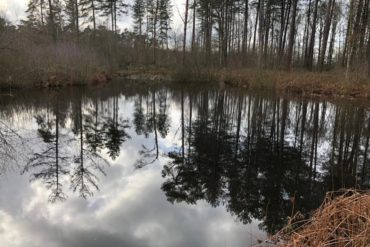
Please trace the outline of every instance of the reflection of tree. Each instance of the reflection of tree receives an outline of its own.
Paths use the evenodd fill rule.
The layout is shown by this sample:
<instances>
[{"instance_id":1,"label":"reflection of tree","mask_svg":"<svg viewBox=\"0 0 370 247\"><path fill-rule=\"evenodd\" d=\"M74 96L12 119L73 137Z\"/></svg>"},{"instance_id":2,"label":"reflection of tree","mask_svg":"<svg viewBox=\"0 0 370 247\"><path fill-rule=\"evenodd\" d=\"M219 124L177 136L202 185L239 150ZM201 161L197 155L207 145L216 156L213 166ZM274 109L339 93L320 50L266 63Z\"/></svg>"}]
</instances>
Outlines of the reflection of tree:
<instances>
[{"instance_id":1,"label":"reflection of tree","mask_svg":"<svg viewBox=\"0 0 370 247\"><path fill-rule=\"evenodd\" d=\"M4 122L0 121L0 174L5 170L11 165L14 164L18 164L21 157L20 153L18 151L23 145L23 138L18 134L11 128L6 124Z\"/></svg>"},{"instance_id":2,"label":"reflection of tree","mask_svg":"<svg viewBox=\"0 0 370 247\"><path fill-rule=\"evenodd\" d=\"M157 116L158 128L158 130L162 138L164 138L168 135L169 127L170 127L168 113L168 107L167 98L168 98L167 94L167 90L164 89L164 90L159 91L159 95L158 99L159 103L159 112Z\"/></svg>"},{"instance_id":3,"label":"reflection of tree","mask_svg":"<svg viewBox=\"0 0 370 247\"><path fill-rule=\"evenodd\" d=\"M95 119L95 124L91 127L91 125L87 125L92 128L87 128L87 129L95 131L92 134L88 132L86 134L86 140L89 135L90 138L85 146L84 137L84 133L85 129L83 128L84 116L82 113L82 102L81 97L77 105L78 109L78 120L79 122L75 125L78 125L79 131L78 131L80 139L80 154L74 158L75 167L74 168L71 175L71 184L73 191L78 191L82 198L86 198L93 195L93 191L92 188L99 191L98 182L98 176L94 172L96 171L105 175L103 165L108 165L107 161L101 157L97 149L101 147L100 131L98 129L97 116L96 112ZM92 119L89 115L85 119ZM89 148L85 148L86 145ZM97 112L97 105L96 110Z\"/></svg>"},{"instance_id":4,"label":"reflection of tree","mask_svg":"<svg viewBox=\"0 0 370 247\"><path fill-rule=\"evenodd\" d=\"M246 97L240 92L236 93L227 90L217 91L207 90L196 93L190 93L184 89L180 92L154 89L147 94L135 97L134 113L132 120L136 133L152 139L140 151L141 158L137 166L141 167L159 160L159 139L167 137L169 130L169 95L173 95L173 99L179 107L179 123L176 127L179 146L172 148L168 155L169 161L163 168L162 174L165 178L162 188L169 201L195 203L199 200L205 200L213 206L223 205L234 215L244 222L250 222L254 217L262 221L261 227L272 233L286 222L287 217L298 210L306 214L320 202L325 191L348 187L368 188L370 184L370 160L369 156L370 130L370 115L363 107L359 106L303 101L291 101L272 96L268 98L256 95ZM128 123L119 117L118 97L100 103L95 99L82 107L81 99L76 97L71 105L69 100L61 102L48 114L39 114L36 118L38 125L38 135L43 141L41 149L32 156L24 170L33 170L32 178L46 182L52 192L51 201L65 198L61 184L67 174L71 175L71 188L85 198L91 195L98 187L98 178L103 172L105 162L99 154L106 149L113 160L119 156L121 146L129 137L127 133ZM4 164L15 155L15 149L7 147L13 133L0 129L0 146L0 155L5 158L0 161ZM71 151L71 139L78 148L75 154L65 154ZM114 111L105 110L112 105Z\"/></svg>"},{"instance_id":5,"label":"reflection of tree","mask_svg":"<svg viewBox=\"0 0 370 247\"><path fill-rule=\"evenodd\" d=\"M118 155L121 144L126 136L122 126L117 122L118 116L117 110L114 112L115 116L113 119L99 117L98 105L96 101L92 110L89 106L84 107L81 95L77 95L72 102L72 107L69 108L69 104L64 104L65 108L61 109L58 98L52 111L45 114L40 114L35 117L38 125L38 135L42 140L44 144L41 151L34 152L22 172L32 171L32 180L42 180L51 191L49 199L52 202L63 200L67 197L63 190L63 182L66 182L65 175L71 175L71 188L74 192L78 192L81 197L86 198L93 195L94 190L98 190L99 174L105 174L103 167L110 164L101 156L102 148L107 147L110 151ZM73 150L71 144L75 144L78 148ZM63 115L63 123L60 122L60 115ZM71 110L69 115L66 109ZM69 117L71 121L67 121Z\"/></svg>"},{"instance_id":6,"label":"reflection of tree","mask_svg":"<svg viewBox=\"0 0 370 247\"><path fill-rule=\"evenodd\" d=\"M87 109L88 113L86 114L85 115L85 119L84 128L86 139L86 145L87 145L90 152L95 153L99 153L104 146L104 136L103 127L99 118L99 113L98 102L96 98L94 100L94 109Z\"/></svg>"},{"instance_id":7,"label":"reflection of tree","mask_svg":"<svg viewBox=\"0 0 370 247\"><path fill-rule=\"evenodd\" d=\"M324 191L320 183L310 183L314 179L318 179L322 176L313 176L316 169L314 161L316 154L309 156L308 163L305 159L306 148L302 148L305 138L309 135L305 131L308 122L312 123L310 131L319 131L318 117L317 110L319 105L315 105L310 112L310 119L306 119L307 111L307 103L302 104L294 114L288 114L291 110L287 100L275 100L267 101L260 97L249 98L246 102L243 97L229 98L228 92L219 92L215 95L205 92L200 95L196 117L194 121L189 123L188 149L185 155L182 151L183 147L169 153L170 161L164 167L162 173L166 180L161 187L170 202L180 202L194 203L203 198L213 206L225 204L228 210L245 223L250 222L253 217L262 221L261 227L270 233L274 233L284 225L288 216L299 210L303 213L308 213L319 204ZM288 142L286 133L291 132L290 128L295 128L294 133L299 133L299 141ZM314 132L313 150L317 149L319 136ZM247 116L247 122L242 120L243 116ZM307 154L311 154L311 150L307 150ZM184 122L182 116L182 127ZM294 115L294 119L289 118Z\"/></svg>"},{"instance_id":8,"label":"reflection of tree","mask_svg":"<svg viewBox=\"0 0 370 247\"><path fill-rule=\"evenodd\" d=\"M143 145L142 146L142 150L139 151L141 158L137 161L135 165L137 168L141 168L147 165L152 164L159 158L158 136L157 122L156 101L156 94L154 90L152 93L152 98L150 110L148 113L146 124L148 130L153 130L154 134L154 144L153 148L148 148L147 146Z\"/></svg>"},{"instance_id":9,"label":"reflection of tree","mask_svg":"<svg viewBox=\"0 0 370 247\"><path fill-rule=\"evenodd\" d=\"M145 126L145 121L144 110L142 104L142 97L140 94L137 101L135 101L134 109L134 113L133 115L134 119L133 121L136 133L136 134L141 135L142 135L144 132L147 137L147 132Z\"/></svg>"},{"instance_id":10,"label":"reflection of tree","mask_svg":"<svg viewBox=\"0 0 370 247\"><path fill-rule=\"evenodd\" d=\"M23 171L24 172L31 170L36 170L32 175L32 180L42 180L51 191L49 198L49 201L53 202L65 200L66 196L63 191L62 181L63 175L69 174L66 166L68 163L69 157L61 151L60 145L61 147L63 145L59 131L59 105L57 101L54 111L54 119L50 119L48 115L40 115L36 116L36 121L38 125L38 133L45 145L42 151L34 153L27 163Z\"/></svg>"},{"instance_id":11,"label":"reflection of tree","mask_svg":"<svg viewBox=\"0 0 370 247\"><path fill-rule=\"evenodd\" d=\"M367 171L369 138L368 125L365 124L365 113L363 108L345 108L337 106L339 107L335 107L335 121L333 129L330 158L324 165L325 174L324 178L329 188L335 190L344 187L365 187L370 186L365 181L369 179L369 171Z\"/></svg>"},{"instance_id":12,"label":"reflection of tree","mask_svg":"<svg viewBox=\"0 0 370 247\"><path fill-rule=\"evenodd\" d=\"M241 164L243 164L245 173L239 182L242 186L239 187L240 191L235 195L237 202L231 205L237 205L237 207L230 207L231 211L235 213L239 216L247 215L249 210L251 216L255 218L263 220L262 227L270 233L273 233L280 229L285 223L286 217L290 215L293 209L290 199L296 195L295 205L304 213L308 212L311 208L307 195L308 195L309 181L307 178L308 168L300 156L299 149L285 145L280 147L281 143L272 142L267 136L260 136L253 142L243 143L242 157ZM237 196L239 194L243 195L245 192L249 192L245 198ZM247 207L238 207L242 202L246 202ZM300 167L297 175L296 166ZM295 181L298 176L298 183ZM247 185L245 189L243 185Z\"/></svg>"},{"instance_id":13,"label":"reflection of tree","mask_svg":"<svg viewBox=\"0 0 370 247\"><path fill-rule=\"evenodd\" d=\"M119 119L118 112L119 112L118 99L117 97L113 97L113 116L105 119L105 121L103 125L104 133L105 146L108 150L109 155L114 161L119 155L121 146L126 140L130 138L125 129L130 127L128 121Z\"/></svg>"},{"instance_id":14,"label":"reflection of tree","mask_svg":"<svg viewBox=\"0 0 370 247\"><path fill-rule=\"evenodd\" d=\"M298 149L284 147L282 153L274 149L279 143L272 143L269 137L258 137L255 143L251 143L247 138L241 144L241 152L237 160L232 158L233 149L229 148L231 143L223 138L216 139L209 135L201 136L195 130L194 134L201 145L193 145L194 151L183 165L181 161L181 153L170 153L171 162L164 167L162 173L167 179L162 188L170 201L185 201L189 203L194 203L200 199L206 199L211 205L216 206L221 202L225 203L229 210L245 223L250 222L252 217L263 220L263 228L271 233L281 228L292 211L290 196L299 195L296 203L300 205L301 211L305 207L310 207L308 199L304 197L309 184L307 179L308 169L300 158ZM299 187L296 186L295 173L297 165L301 167L299 178ZM227 152L217 155L214 150L218 147L226 148Z\"/></svg>"},{"instance_id":15,"label":"reflection of tree","mask_svg":"<svg viewBox=\"0 0 370 247\"><path fill-rule=\"evenodd\" d=\"M168 179L163 183L162 188L170 202L179 202L184 201L191 204L195 204L200 199L204 198L204 193L202 189L202 185L199 181L199 173L197 169L194 165L189 162L183 163L181 152L172 152L168 155L171 161L163 167L162 176Z\"/></svg>"},{"instance_id":16,"label":"reflection of tree","mask_svg":"<svg viewBox=\"0 0 370 247\"><path fill-rule=\"evenodd\" d=\"M165 165L162 173L164 177L171 177L172 179L167 180L162 187L170 201L174 201L183 200L194 203L202 196L213 206L217 206L221 201L223 193L223 175L231 157L231 139L223 125L225 120L221 117L224 105L222 94L216 105L212 119L207 119L208 114L200 115L198 119L193 123L192 138L190 138L192 148L189 155L185 158L184 148L185 144L184 131L182 131L182 147L177 151L171 152L169 156L172 160L169 164ZM200 112L208 111L208 102L202 101ZM184 129L184 114L182 111L182 129ZM185 198L175 198L176 195L189 196ZM183 93L181 99L183 112ZM204 99L207 99L207 95L204 95Z\"/></svg>"},{"instance_id":17,"label":"reflection of tree","mask_svg":"<svg viewBox=\"0 0 370 247\"><path fill-rule=\"evenodd\" d=\"M138 169L153 163L159 159L158 132L163 139L167 136L169 128L169 122L167 110L167 91L159 91L159 114L157 110L156 91L151 91L151 100L147 99L147 110L145 115L142 107L136 107L134 115L134 120L135 128L138 134L143 132L144 129L146 137L150 131L154 132L154 142L153 147L147 147L146 145L142 145L142 148L139 152L140 158L135 165ZM141 96L139 99L139 103L141 106ZM141 130L139 133L138 130Z\"/></svg>"},{"instance_id":18,"label":"reflection of tree","mask_svg":"<svg viewBox=\"0 0 370 247\"><path fill-rule=\"evenodd\" d=\"M366 138L364 151L363 155L363 159L361 171L360 177L361 175L361 186L366 186L364 185L370 186L370 184L366 175L370 173L368 165L368 154L369 148L370 130L370 118L368 117L367 121L367 125L365 131L364 129L364 134Z\"/></svg>"}]
</instances>

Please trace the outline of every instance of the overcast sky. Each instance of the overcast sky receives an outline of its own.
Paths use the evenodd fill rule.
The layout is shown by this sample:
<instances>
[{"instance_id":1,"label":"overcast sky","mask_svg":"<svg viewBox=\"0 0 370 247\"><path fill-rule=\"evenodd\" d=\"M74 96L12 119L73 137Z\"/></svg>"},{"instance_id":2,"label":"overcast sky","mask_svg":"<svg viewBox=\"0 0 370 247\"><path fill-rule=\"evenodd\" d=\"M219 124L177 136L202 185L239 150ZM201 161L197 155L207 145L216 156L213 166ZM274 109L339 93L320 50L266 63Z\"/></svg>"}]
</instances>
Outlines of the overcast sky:
<instances>
[{"instance_id":1,"label":"overcast sky","mask_svg":"<svg viewBox=\"0 0 370 247\"><path fill-rule=\"evenodd\" d=\"M27 2L30 0L0 0L0 16L4 16L12 22L17 22L22 19L25 19L26 17L25 11L27 7ZM173 30L178 31L176 30L181 30L182 23L180 13L183 13L184 5L184 0L172 0L173 10ZM129 16L121 17L119 21L119 25L121 29L126 28L131 28L131 24L132 22L131 17L131 13L129 13ZM128 2L133 2L133 0L128 0Z\"/></svg>"}]
</instances>

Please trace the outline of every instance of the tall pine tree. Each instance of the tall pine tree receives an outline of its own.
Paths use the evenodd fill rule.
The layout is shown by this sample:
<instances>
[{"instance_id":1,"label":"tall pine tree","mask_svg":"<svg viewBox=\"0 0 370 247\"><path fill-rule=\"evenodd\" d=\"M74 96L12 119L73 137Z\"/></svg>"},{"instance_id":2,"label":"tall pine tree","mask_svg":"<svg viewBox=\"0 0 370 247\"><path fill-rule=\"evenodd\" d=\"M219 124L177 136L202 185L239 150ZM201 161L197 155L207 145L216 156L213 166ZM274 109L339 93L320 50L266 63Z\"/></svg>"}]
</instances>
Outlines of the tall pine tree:
<instances>
[{"instance_id":1,"label":"tall pine tree","mask_svg":"<svg viewBox=\"0 0 370 247\"><path fill-rule=\"evenodd\" d=\"M99 9L102 11L102 15L108 17L109 17L111 24L111 30L116 33L117 31L117 18L125 14L127 14L127 11L128 5L125 0L98 0L100 1L100 5Z\"/></svg>"},{"instance_id":2,"label":"tall pine tree","mask_svg":"<svg viewBox=\"0 0 370 247\"><path fill-rule=\"evenodd\" d=\"M133 5L132 7L134 23L134 29L135 33L141 36L142 34L144 24L144 20L146 12L146 7L145 0L135 0Z\"/></svg>"},{"instance_id":3,"label":"tall pine tree","mask_svg":"<svg viewBox=\"0 0 370 247\"><path fill-rule=\"evenodd\" d=\"M79 19L78 12L78 8L76 5L77 0L66 0L65 3L65 4L66 24L65 29L69 31L76 32L78 32L78 17Z\"/></svg>"},{"instance_id":4,"label":"tall pine tree","mask_svg":"<svg viewBox=\"0 0 370 247\"><path fill-rule=\"evenodd\" d=\"M167 49L168 47L168 31L170 30L171 18L172 13L171 10L172 6L171 5L170 0L160 0L159 5L159 18L158 16L159 22L159 42L162 47L166 46Z\"/></svg>"},{"instance_id":5,"label":"tall pine tree","mask_svg":"<svg viewBox=\"0 0 370 247\"><path fill-rule=\"evenodd\" d=\"M21 21L26 25L34 27L38 27L43 26L45 22L44 17L44 12L45 6L44 0L29 0L27 7L26 13L27 15L27 20Z\"/></svg>"},{"instance_id":6,"label":"tall pine tree","mask_svg":"<svg viewBox=\"0 0 370 247\"><path fill-rule=\"evenodd\" d=\"M96 31L96 18L97 4L97 0L82 0L80 1L81 11L81 17L86 18L90 22L92 22L93 26L93 30Z\"/></svg>"}]
</instances>

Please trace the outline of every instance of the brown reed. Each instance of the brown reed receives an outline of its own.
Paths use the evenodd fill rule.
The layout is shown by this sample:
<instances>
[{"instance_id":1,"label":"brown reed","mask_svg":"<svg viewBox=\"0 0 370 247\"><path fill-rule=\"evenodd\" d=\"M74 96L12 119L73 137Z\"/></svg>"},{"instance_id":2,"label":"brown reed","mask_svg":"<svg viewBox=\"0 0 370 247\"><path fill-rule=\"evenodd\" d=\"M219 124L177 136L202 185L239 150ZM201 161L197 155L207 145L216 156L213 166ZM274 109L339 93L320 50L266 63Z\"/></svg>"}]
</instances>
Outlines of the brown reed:
<instances>
[{"instance_id":1,"label":"brown reed","mask_svg":"<svg viewBox=\"0 0 370 247\"><path fill-rule=\"evenodd\" d=\"M346 190L346 191L328 192L326 198L320 208L318 208L310 219L304 222L294 223L294 225L290 224L277 234L275 238L283 239L278 246L283 247L301 247L305 246L310 247L365 247L370 246L370 192L363 191Z\"/></svg>"}]
</instances>

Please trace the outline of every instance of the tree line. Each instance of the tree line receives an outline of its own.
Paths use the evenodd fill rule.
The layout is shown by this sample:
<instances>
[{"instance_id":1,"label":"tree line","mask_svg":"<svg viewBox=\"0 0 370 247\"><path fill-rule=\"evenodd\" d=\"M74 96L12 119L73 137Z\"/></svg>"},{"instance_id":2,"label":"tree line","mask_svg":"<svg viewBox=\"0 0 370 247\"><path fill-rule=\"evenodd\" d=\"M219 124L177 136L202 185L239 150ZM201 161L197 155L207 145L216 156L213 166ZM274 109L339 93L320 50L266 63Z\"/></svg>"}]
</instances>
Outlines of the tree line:
<instances>
[{"instance_id":1,"label":"tree line","mask_svg":"<svg viewBox=\"0 0 370 247\"><path fill-rule=\"evenodd\" d=\"M194 0L189 8L187 0L185 13L192 11L193 18L192 23L193 28L191 44L191 50L199 49L204 52L205 56L217 55L219 64L224 67L233 62L233 58L237 57L236 61L244 64L255 63L262 67L269 68L284 68L301 67L310 70L317 70L321 71L329 69L337 65L349 70L363 65L368 70L370 55L369 6L369 0L352 0L348 1L336 0Z\"/></svg>"},{"instance_id":2,"label":"tree line","mask_svg":"<svg viewBox=\"0 0 370 247\"><path fill-rule=\"evenodd\" d=\"M75 37L76 43L80 41L81 32L91 32L94 37L102 30L108 30L116 36L114 38L127 45L131 42L138 44L145 42L145 46L154 48L151 49L154 62L156 61L156 53L158 48L169 49L169 32L171 24L172 6L169 0L137 0L133 5L129 5L126 1L120 0L30 0L26 11L27 19L22 21L22 25L39 30L47 31L52 37L55 42L62 38L64 34L71 34ZM132 33L126 30L119 30L118 24L120 16L127 15L130 11L134 20L134 25Z\"/></svg>"},{"instance_id":3,"label":"tree line","mask_svg":"<svg viewBox=\"0 0 370 247\"><path fill-rule=\"evenodd\" d=\"M1 17L0 26L0 46L3 54L10 42L2 42L6 33L22 32L22 36L33 34L46 35L56 42L73 41L81 47L87 47L94 44L95 49L112 58L117 66L152 64L158 65L190 64L202 67L249 67L267 69L304 69L310 71L325 71L333 69L342 69L348 72L361 72L370 73L370 35L369 0L184 0L181 9L176 8L172 0L136 0L132 1L118 0L28 0L27 17L16 28ZM124 30L120 30L121 16L132 17L132 26ZM174 17L177 13L181 17L183 29L174 30ZM36 44L40 43L38 38L33 38Z\"/></svg>"},{"instance_id":4,"label":"tree line","mask_svg":"<svg viewBox=\"0 0 370 247\"><path fill-rule=\"evenodd\" d=\"M202 60L208 64L212 60L214 65L226 66L239 63L243 65L256 63L264 68L301 67L310 70L326 70L336 65L349 69L363 66L368 67L370 59L369 0L352 0L348 1L338 0L184 0L184 10L179 10L184 25L182 44L177 46L184 52L183 57L190 53L202 54ZM120 33L117 22L120 16L130 14L133 19L133 39L144 42L145 46L153 47L153 56L156 57L156 48L169 49L169 38L174 42L181 42L181 38L170 37L169 33L174 13L173 3L169 0L136 0L130 5L127 1L115 0L30 0L27 9L28 18L23 23L32 27L47 28L55 40L61 31L69 31L75 33L77 40L81 29L89 28L96 31L98 24L105 21L110 23L110 30L115 33Z\"/></svg>"}]
</instances>

